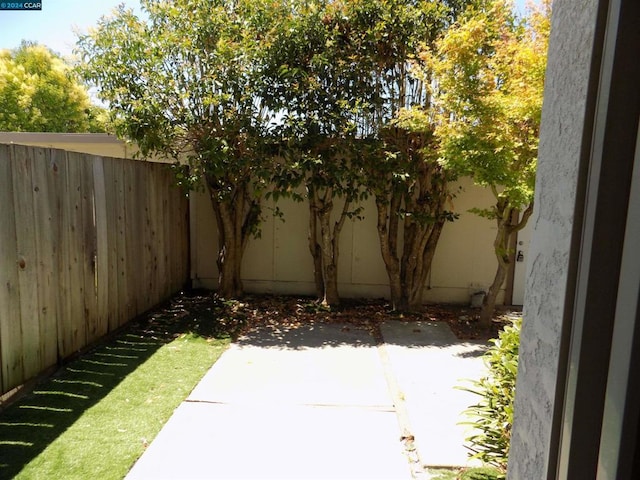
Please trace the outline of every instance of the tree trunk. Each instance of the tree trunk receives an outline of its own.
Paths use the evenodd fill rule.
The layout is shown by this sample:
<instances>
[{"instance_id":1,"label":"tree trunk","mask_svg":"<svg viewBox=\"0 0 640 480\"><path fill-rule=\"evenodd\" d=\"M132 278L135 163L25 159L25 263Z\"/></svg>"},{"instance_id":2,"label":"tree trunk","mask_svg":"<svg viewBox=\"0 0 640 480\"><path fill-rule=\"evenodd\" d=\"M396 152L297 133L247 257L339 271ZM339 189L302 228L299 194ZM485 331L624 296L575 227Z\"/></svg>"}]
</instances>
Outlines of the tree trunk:
<instances>
[{"instance_id":1,"label":"tree trunk","mask_svg":"<svg viewBox=\"0 0 640 480\"><path fill-rule=\"evenodd\" d=\"M243 286L241 278L241 270L243 255L249 239L258 223L260 214L260 203L258 199L251 199L247 186L242 184L236 185L231 195L222 197L217 189L212 186L212 182L207 182L214 212L216 217L218 229L218 248L217 263L219 275L217 293L224 298L240 298L243 293Z\"/></svg>"},{"instance_id":2,"label":"tree trunk","mask_svg":"<svg viewBox=\"0 0 640 480\"><path fill-rule=\"evenodd\" d=\"M237 236L233 214L226 202L221 202L217 204L217 214L220 218L221 227L218 232L219 242L219 246L217 264L219 272L217 293L224 298L239 298L243 292L242 282L239 274L241 266L242 256L242 239Z\"/></svg>"},{"instance_id":3,"label":"tree trunk","mask_svg":"<svg viewBox=\"0 0 640 480\"><path fill-rule=\"evenodd\" d=\"M490 328L495 308L497 296L507 276L508 266L509 261L500 255L497 255L498 261L498 267L493 282L483 300L479 320L479 326L485 328ZM498 238L501 234L499 230L497 236ZM502 233L504 236L504 231Z\"/></svg>"},{"instance_id":4,"label":"tree trunk","mask_svg":"<svg viewBox=\"0 0 640 480\"><path fill-rule=\"evenodd\" d=\"M345 200L344 206L339 218L334 224L332 229L331 220L331 215L333 208L333 201L324 201L323 208L318 212L321 231L320 232L322 255L322 265L324 285L324 293L323 304L330 306L337 306L340 302L340 298L338 290L338 272L339 244L340 234L346 218L350 202Z\"/></svg>"},{"instance_id":5,"label":"tree trunk","mask_svg":"<svg viewBox=\"0 0 640 480\"><path fill-rule=\"evenodd\" d=\"M397 253L398 216L391 212L397 212L397 207L395 206L399 201L398 195L389 201L381 196L376 196L377 218L377 228L382 256L386 269L389 280L390 290L390 298L392 309L400 311L404 310L402 291L402 286L400 272L400 264Z\"/></svg>"},{"instance_id":6,"label":"tree trunk","mask_svg":"<svg viewBox=\"0 0 640 480\"><path fill-rule=\"evenodd\" d=\"M495 310L496 300L499 292L506 279L510 261L509 256L509 248L511 236L524 228L533 211L533 203L530 203L524 211L519 222L512 224L513 213L516 209L510 206L508 199L501 199L496 205L497 218L498 228L494 242L494 249L498 263L496 274L492 283L483 301L480 313L479 322L480 327L489 328L491 324Z\"/></svg>"},{"instance_id":7,"label":"tree trunk","mask_svg":"<svg viewBox=\"0 0 640 480\"><path fill-rule=\"evenodd\" d=\"M390 122L379 129L381 143L376 145L368 169L371 173L368 179L370 189L374 192L378 212L377 227L382 257L385 265L390 285L391 302L394 309L404 311L422 309L423 289L429 273L437 244L445 222L456 218L456 214L446 209L446 203L455 196L449 189L449 182L454 176L436 160L438 144L431 128L419 129L409 129L402 126L403 122ZM397 73L399 77L395 80L400 87L400 101L393 103L392 108L402 108L406 106L406 70L403 65ZM429 103L429 95L420 96L427 107ZM382 83L386 82L382 75L377 80ZM401 240L402 246L397 248Z\"/></svg>"},{"instance_id":8,"label":"tree trunk","mask_svg":"<svg viewBox=\"0 0 640 480\"><path fill-rule=\"evenodd\" d=\"M309 232L308 239L309 249L312 256L313 262L314 281L315 285L316 295L318 299L323 299L325 295L325 291L322 264L322 249L318 241L318 218L317 214L318 208L313 191L310 187L308 190L309 216Z\"/></svg>"},{"instance_id":9,"label":"tree trunk","mask_svg":"<svg viewBox=\"0 0 640 480\"><path fill-rule=\"evenodd\" d=\"M408 245L405 242L405 248L410 252L402 266L402 275L403 287L406 299L403 303L406 311L417 312L421 310L423 305L422 296L424 290L424 286L427 280L440 235L444 226L444 220L440 220L432 224L422 225L414 225L416 231L409 235L410 241Z\"/></svg>"},{"instance_id":10,"label":"tree trunk","mask_svg":"<svg viewBox=\"0 0 640 480\"><path fill-rule=\"evenodd\" d=\"M349 200L344 201L343 208L337 221L332 226L331 217L333 210L333 191L327 187L322 196L311 186L307 186L310 205L310 224L309 245L314 261L314 276L316 284L316 289L323 304L329 306L337 306L340 302L338 287L338 267L340 234L349 211L350 204Z\"/></svg>"},{"instance_id":11,"label":"tree trunk","mask_svg":"<svg viewBox=\"0 0 640 480\"><path fill-rule=\"evenodd\" d=\"M410 213L405 216L404 225L404 245L401 274L406 297L406 308L410 311L421 311L423 304L423 295L424 287L430 271L435 252L444 224L448 219L452 219L452 214L446 211L445 205L450 196L446 174L437 163L422 161L418 163L414 186L405 195L405 210Z\"/></svg>"},{"instance_id":12,"label":"tree trunk","mask_svg":"<svg viewBox=\"0 0 640 480\"><path fill-rule=\"evenodd\" d=\"M218 264L219 272L217 293L223 298L229 299L242 297L243 287L241 279L237 273L242 259L239 257L237 247L232 245L229 241L224 248L220 249L218 257Z\"/></svg>"},{"instance_id":13,"label":"tree trunk","mask_svg":"<svg viewBox=\"0 0 640 480\"><path fill-rule=\"evenodd\" d=\"M429 273L437 244L445 222L444 218L421 225L406 215L403 221L404 238L402 259L398 256L399 224L399 213L402 202L401 194L394 194L390 199L380 195L376 197L376 205L378 214L377 227L382 257L385 264L390 286L391 305L394 310L404 312L421 310L423 303L423 292L425 283Z\"/></svg>"},{"instance_id":14,"label":"tree trunk","mask_svg":"<svg viewBox=\"0 0 640 480\"><path fill-rule=\"evenodd\" d=\"M334 244L332 240L332 235L330 223L330 219L332 208L332 203L328 202L318 213L318 218L320 225L321 252L324 293L322 304L330 306L335 306L339 304L339 297L337 283L337 269L336 264L338 252L334 251Z\"/></svg>"}]
</instances>

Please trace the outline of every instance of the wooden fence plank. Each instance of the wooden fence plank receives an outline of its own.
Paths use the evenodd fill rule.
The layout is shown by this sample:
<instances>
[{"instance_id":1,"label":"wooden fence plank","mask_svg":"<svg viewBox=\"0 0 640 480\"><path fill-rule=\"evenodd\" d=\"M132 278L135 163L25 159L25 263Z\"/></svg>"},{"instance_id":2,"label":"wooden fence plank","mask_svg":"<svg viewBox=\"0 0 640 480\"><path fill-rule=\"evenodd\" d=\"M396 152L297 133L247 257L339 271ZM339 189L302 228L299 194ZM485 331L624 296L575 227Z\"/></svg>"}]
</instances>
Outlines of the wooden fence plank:
<instances>
[{"instance_id":1,"label":"wooden fence plank","mask_svg":"<svg viewBox=\"0 0 640 480\"><path fill-rule=\"evenodd\" d=\"M175 192L178 196L178 210L177 214L179 218L179 228L177 232L179 236L179 251L180 253L178 258L179 264L179 272L176 278L177 282L176 289L182 288L189 277L190 273L189 270L190 266L189 251L189 234L188 199L179 192Z\"/></svg>"},{"instance_id":2,"label":"wooden fence plank","mask_svg":"<svg viewBox=\"0 0 640 480\"><path fill-rule=\"evenodd\" d=\"M148 231L148 195L147 176L144 174L145 170L145 165L139 162L136 166L136 185L135 222L139 232L137 250L139 253L139 261L137 271L138 288L137 293L140 301L138 305L137 314L141 314L149 308L148 289L148 274L149 254Z\"/></svg>"},{"instance_id":3,"label":"wooden fence plank","mask_svg":"<svg viewBox=\"0 0 640 480\"><path fill-rule=\"evenodd\" d=\"M170 287L172 291L175 288L178 262L176 260L176 256L179 255L178 244L177 240L178 236L177 230L180 226L176 223L177 218L175 214L177 210L174 196L169 191L168 194L166 221L172 222L173 227L169 233L168 244L169 257L168 260L168 275L170 278Z\"/></svg>"},{"instance_id":4,"label":"wooden fence plank","mask_svg":"<svg viewBox=\"0 0 640 480\"><path fill-rule=\"evenodd\" d=\"M32 181L35 237L38 263L36 268L37 276L37 288L38 322L41 358L40 370L56 365L58 359L57 330L57 296L58 274L56 257L58 252L58 215L56 201L56 185L57 173L51 164L51 149L34 148L30 150L33 172Z\"/></svg>"},{"instance_id":5,"label":"wooden fence plank","mask_svg":"<svg viewBox=\"0 0 640 480\"><path fill-rule=\"evenodd\" d=\"M171 251L170 246L170 240L171 228L176 228L170 222L168 204L171 193L169 187L170 183L168 177L171 173L168 168L163 169L162 183L159 189L159 203L160 207L159 218L161 226L161 231L160 235L162 244L158 247L161 254L158 275L163 281L163 287L161 293L161 298L167 298L171 293L170 262Z\"/></svg>"},{"instance_id":6,"label":"wooden fence plank","mask_svg":"<svg viewBox=\"0 0 640 480\"><path fill-rule=\"evenodd\" d=\"M175 230L179 227L173 221L175 217L173 213L175 207L172 194L168 191L166 194L166 206L164 211L165 213L164 222L172 224L172 228L167 231L166 249L168 254L167 259L167 276L169 279L169 289L173 291L175 281L174 279L176 262L174 257L177 253L175 240L176 236Z\"/></svg>"},{"instance_id":7,"label":"wooden fence plank","mask_svg":"<svg viewBox=\"0 0 640 480\"><path fill-rule=\"evenodd\" d=\"M145 286L144 291L144 302L145 304L144 311L151 307L153 294L153 277L152 272L153 268L152 235L152 227L151 200L153 193L153 183L152 179L155 175L155 168L149 168L149 175L142 175L141 180L145 186L145 195L143 199L144 205L143 213L144 229L143 237L144 239L144 262L143 266L144 282Z\"/></svg>"},{"instance_id":8,"label":"wooden fence plank","mask_svg":"<svg viewBox=\"0 0 640 480\"><path fill-rule=\"evenodd\" d=\"M143 236L144 240L144 282L145 286L144 293L145 305L143 311L147 310L153 306L153 292L154 288L153 269L153 227L152 216L153 180L156 174L156 165L149 165L149 175L141 175L141 181L145 187L145 193L143 199L144 208L143 210L144 232Z\"/></svg>"},{"instance_id":9,"label":"wooden fence plank","mask_svg":"<svg viewBox=\"0 0 640 480\"><path fill-rule=\"evenodd\" d=\"M117 294L118 318L118 326L124 325L124 323L130 319L129 313L132 309L130 305L128 286L128 276L127 245L126 236L127 232L126 213L126 204L127 198L125 180L125 168L128 163L126 160L115 159L114 173L116 212L116 238L117 260L118 290Z\"/></svg>"},{"instance_id":10,"label":"wooden fence plank","mask_svg":"<svg viewBox=\"0 0 640 480\"><path fill-rule=\"evenodd\" d=\"M0 373L2 392L6 392L19 385L24 381L23 360L22 354L23 350L20 322L20 294L18 276L19 260L15 224L15 213L13 187L13 151L15 147L0 144L0 226L0 291Z\"/></svg>"},{"instance_id":11,"label":"wooden fence plank","mask_svg":"<svg viewBox=\"0 0 640 480\"><path fill-rule=\"evenodd\" d=\"M56 191L57 195L56 201L58 214L57 241L58 247L57 251L56 266L58 282L57 287L57 342L58 358L62 359L72 354L76 350L73 334L74 329L73 324L72 309L73 287L70 283L70 270L73 263L69 245L71 240L72 214L72 203L73 195L69 188L68 177L68 163L65 151L54 149L51 153L52 168L57 171Z\"/></svg>"},{"instance_id":12,"label":"wooden fence plank","mask_svg":"<svg viewBox=\"0 0 640 480\"><path fill-rule=\"evenodd\" d=\"M119 327L118 284L118 266L117 233L117 211L116 188L115 170L116 160L112 158L103 158L105 194L106 224L106 230L108 250L107 281L107 300L106 309L108 325L108 330L112 331Z\"/></svg>"},{"instance_id":13,"label":"wooden fence plank","mask_svg":"<svg viewBox=\"0 0 640 480\"><path fill-rule=\"evenodd\" d=\"M157 284L157 297L156 304L167 297L168 285L170 281L167 274L166 268L167 250L165 230L165 203L168 193L166 187L166 173L167 167L163 165L159 173L159 177L157 181L156 199L154 202L156 206L156 212L155 216L156 220L157 238L156 244L157 266L157 270L156 275L159 280Z\"/></svg>"},{"instance_id":14,"label":"wooden fence plank","mask_svg":"<svg viewBox=\"0 0 640 480\"><path fill-rule=\"evenodd\" d=\"M38 264L34 216L33 193L33 147L15 146L14 153L13 189L19 264L18 278L20 293L20 306L21 316L20 320L22 335L24 375L28 378L35 376L41 371L42 361L42 351L40 347L39 307L38 302Z\"/></svg>"},{"instance_id":15,"label":"wooden fence plank","mask_svg":"<svg viewBox=\"0 0 640 480\"><path fill-rule=\"evenodd\" d=\"M140 280L140 273L142 261L141 238L141 224L139 212L140 206L138 203L139 187L137 180L137 163L127 163L125 167L125 211L126 223L125 227L126 239L127 265L126 265L128 293L128 304L130 308L128 314L128 318L133 318L139 313L141 306L141 300L139 292L141 291Z\"/></svg>"},{"instance_id":16,"label":"wooden fence plank","mask_svg":"<svg viewBox=\"0 0 640 480\"><path fill-rule=\"evenodd\" d=\"M172 221L176 226L172 233L172 244L171 248L172 262L172 269L171 273L172 283L172 290L174 291L182 287L184 281L183 274L185 259L183 236L185 232L180 231L184 226L183 216L186 212L183 209L184 201L183 197L174 189L171 193L171 211Z\"/></svg>"},{"instance_id":17,"label":"wooden fence plank","mask_svg":"<svg viewBox=\"0 0 640 480\"><path fill-rule=\"evenodd\" d=\"M96 291L97 243L95 221L95 197L93 173L93 166L90 155L82 154L80 158L81 190L82 194L81 199L83 241L82 245L83 251L82 262L83 266L84 320L86 325L87 345L100 338Z\"/></svg>"},{"instance_id":18,"label":"wooden fence plank","mask_svg":"<svg viewBox=\"0 0 640 480\"><path fill-rule=\"evenodd\" d=\"M109 332L108 306L109 302L108 294L109 292L109 257L107 205L104 165L102 157L94 156L92 160L94 188L94 218L96 245L95 262L96 314L95 318L97 337L101 337Z\"/></svg>"},{"instance_id":19,"label":"wooden fence plank","mask_svg":"<svg viewBox=\"0 0 640 480\"><path fill-rule=\"evenodd\" d=\"M69 200L68 204L69 212L68 244L69 260L69 286L70 308L68 321L70 330L68 334L69 342L69 354L74 352L86 345L87 331L85 308L84 259L85 254L82 204L82 185L83 181L82 174L82 166L84 157L81 153L67 152L67 179Z\"/></svg>"},{"instance_id":20,"label":"wooden fence plank","mask_svg":"<svg viewBox=\"0 0 640 480\"><path fill-rule=\"evenodd\" d=\"M164 247L162 235L163 231L162 226L162 211L161 213L162 199L161 194L163 177L162 172L164 165L157 164L154 169L154 175L150 183L149 200L151 227L150 247L151 259L151 272L150 283L152 290L151 306L157 305L163 298L162 294L163 286L167 280L162 274L162 259Z\"/></svg>"}]
</instances>

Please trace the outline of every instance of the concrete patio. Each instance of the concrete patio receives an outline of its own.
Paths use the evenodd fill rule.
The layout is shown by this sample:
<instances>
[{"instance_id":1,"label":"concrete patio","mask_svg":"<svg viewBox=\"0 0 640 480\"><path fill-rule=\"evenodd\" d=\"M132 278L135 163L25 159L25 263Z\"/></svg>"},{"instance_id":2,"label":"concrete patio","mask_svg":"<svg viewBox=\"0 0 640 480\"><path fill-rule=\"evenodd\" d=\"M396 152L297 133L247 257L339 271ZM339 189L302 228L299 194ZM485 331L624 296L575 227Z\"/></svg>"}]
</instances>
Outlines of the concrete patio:
<instances>
[{"instance_id":1,"label":"concrete patio","mask_svg":"<svg viewBox=\"0 0 640 480\"><path fill-rule=\"evenodd\" d=\"M310 326L255 329L232 345L204 377L185 402L178 407L169 421L129 473L127 480L157 479L272 478L382 478L395 479L423 477L422 466L466 466L468 462L463 442L466 432L459 424L462 410L478 400L472 394L452 388L464 378L478 378L483 372L482 354L487 343L459 342L445 323L423 322L387 322L381 327L384 343L378 344L367 330L344 324L318 324Z\"/></svg>"}]
</instances>

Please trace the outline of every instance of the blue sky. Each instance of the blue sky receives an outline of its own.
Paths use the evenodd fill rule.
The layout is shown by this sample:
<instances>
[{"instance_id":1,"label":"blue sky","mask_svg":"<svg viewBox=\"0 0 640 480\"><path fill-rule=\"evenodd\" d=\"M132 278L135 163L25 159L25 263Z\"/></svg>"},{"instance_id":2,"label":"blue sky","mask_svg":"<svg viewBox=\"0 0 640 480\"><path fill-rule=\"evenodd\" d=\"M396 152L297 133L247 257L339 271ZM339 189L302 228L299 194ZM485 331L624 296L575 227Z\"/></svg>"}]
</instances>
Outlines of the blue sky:
<instances>
[{"instance_id":1,"label":"blue sky","mask_svg":"<svg viewBox=\"0 0 640 480\"><path fill-rule=\"evenodd\" d=\"M66 56L71 55L76 39L75 30L86 32L89 27L93 26L102 15L109 14L113 8L122 3L139 11L139 0L40 0L42 7L41 11L0 11L0 49L17 47L22 39L34 41L46 45L53 50ZM515 0L519 9L523 9L526 0Z\"/></svg>"},{"instance_id":2,"label":"blue sky","mask_svg":"<svg viewBox=\"0 0 640 480\"><path fill-rule=\"evenodd\" d=\"M122 3L129 7L139 10L139 0L39 0L42 4L42 11L0 11L0 49L17 47L23 39L37 42L46 45L53 50L66 56L71 55L76 39L75 29L86 32L88 28L96 24L100 17L111 12L113 8Z\"/></svg>"}]
</instances>

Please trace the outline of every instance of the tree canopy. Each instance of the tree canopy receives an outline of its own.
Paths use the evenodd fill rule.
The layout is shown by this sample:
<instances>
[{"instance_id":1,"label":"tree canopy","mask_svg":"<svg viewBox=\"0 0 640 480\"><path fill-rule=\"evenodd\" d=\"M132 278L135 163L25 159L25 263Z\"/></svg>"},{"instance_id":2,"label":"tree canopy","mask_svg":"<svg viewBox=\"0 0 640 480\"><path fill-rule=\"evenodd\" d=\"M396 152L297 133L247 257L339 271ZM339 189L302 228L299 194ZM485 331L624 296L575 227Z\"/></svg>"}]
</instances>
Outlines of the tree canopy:
<instances>
[{"instance_id":1,"label":"tree canopy","mask_svg":"<svg viewBox=\"0 0 640 480\"><path fill-rule=\"evenodd\" d=\"M413 2L393 1L378 3L384 7L381 20L372 31L378 43L374 53L375 65L372 76L376 91L375 113L369 125L370 146L366 164L366 188L375 198L377 213L377 227L382 257L389 277L392 306L400 310L416 310L421 308L424 288L440 236L446 222L454 220L457 216L448 208L454 193L449 184L458 174L437 161L440 146L434 134L434 128L431 93L428 87L431 76L428 66L422 63L422 70L411 66L419 60L420 50L433 48L434 42L449 28L472 1L433 1Z\"/></svg>"},{"instance_id":2,"label":"tree canopy","mask_svg":"<svg viewBox=\"0 0 640 480\"><path fill-rule=\"evenodd\" d=\"M87 89L70 65L45 46L24 42L15 50L0 50L0 131L33 132L101 132L105 130L104 122L106 118L104 111L91 103Z\"/></svg>"},{"instance_id":3,"label":"tree canopy","mask_svg":"<svg viewBox=\"0 0 640 480\"><path fill-rule=\"evenodd\" d=\"M488 325L493 314L496 297L506 278L507 267L511 259L510 238L525 226L533 210L534 188L547 47L550 25L550 1L546 0L537 8L532 9L527 17L519 18L514 15L511 2L504 0L490 0L469 9L459 23L447 30L432 51L425 51L423 57L433 75L437 118L435 134L441 146L439 163L464 175L470 175L476 184L489 188L495 197L494 205L474 208L475 213L496 221L497 231L494 248L498 263L496 276L484 300L480 321Z\"/></svg>"},{"instance_id":4,"label":"tree canopy","mask_svg":"<svg viewBox=\"0 0 640 480\"><path fill-rule=\"evenodd\" d=\"M349 5L330 2L300 2L278 29L268 53L269 70L265 72L268 86L264 94L266 102L282 116L276 134L282 157L281 170L275 172L276 183L282 192L300 192L309 205L309 247L313 262L317 296L326 303L333 305L338 303L337 272L340 233L347 218L357 215L358 207L351 209L359 194L359 172L355 163L357 136L356 118L367 106L367 74L370 70L364 66L369 56L362 44L363 31L357 28L349 14Z\"/></svg>"},{"instance_id":5,"label":"tree canopy","mask_svg":"<svg viewBox=\"0 0 640 480\"><path fill-rule=\"evenodd\" d=\"M314 260L315 277L318 294L328 304L338 303L337 278L340 233L347 218L360 218L362 200L371 195L376 196L382 254L390 277L393 306L401 309L418 307L421 303L421 293L442 225L449 218L444 205L449 196L442 168L435 160L428 134L408 131L396 118L402 110L415 105L428 106L427 91L422 82L410 74L410 63L425 43L430 44L457 16L468 1L355 0L348 2L319 1L299 2L278 32L269 56L270 71L266 99L282 116L280 143L283 147L284 175L276 181L286 191L303 184L310 211L309 247ZM397 243L404 237L404 247ZM405 235L397 228L401 223Z\"/></svg>"},{"instance_id":6,"label":"tree canopy","mask_svg":"<svg viewBox=\"0 0 640 480\"><path fill-rule=\"evenodd\" d=\"M384 157L379 148L387 148L381 138L383 128L399 129L392 122L398 110L414 101L406 92L412 80L407 73L410 59L424 40L432 41L468 1L357 0L352 2L223 0L210 1L180 0L170 3L153 0L144 0L145 21L122 7L80 40L78 49L84 61L84 77L98 86L101 98L109 103L119 133L137 142L143 154L156 153L189 163L188 182L204 181L209 190L219 227L220 292L226 297L241 294L240 263L249 232L256 232L261 209L261 196L271 179L282 194L303 186L310 211L309 245L314 261L318 294L329 304L337 303L337 267L339 235L346 218L355 218L360 208L353 205L371 192L371 183L365 177L377 177L376 159ZM417 200L396 206L404 210L387 213L389 217L404 216L411 224L441 222L440 213L410 211L431 193L432 183L421 181L424 192L416 196L412 187L404 198ZM428 260L410 287L419 292L429 266ZM393 168L385 178L393 183L407 172ZM448 191L441 187L436 204L440 208ZM422 238L415 239L416 248L425 247ZM424 158L412 156L419 165Z\"/></svg>"}]
</instances>

